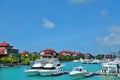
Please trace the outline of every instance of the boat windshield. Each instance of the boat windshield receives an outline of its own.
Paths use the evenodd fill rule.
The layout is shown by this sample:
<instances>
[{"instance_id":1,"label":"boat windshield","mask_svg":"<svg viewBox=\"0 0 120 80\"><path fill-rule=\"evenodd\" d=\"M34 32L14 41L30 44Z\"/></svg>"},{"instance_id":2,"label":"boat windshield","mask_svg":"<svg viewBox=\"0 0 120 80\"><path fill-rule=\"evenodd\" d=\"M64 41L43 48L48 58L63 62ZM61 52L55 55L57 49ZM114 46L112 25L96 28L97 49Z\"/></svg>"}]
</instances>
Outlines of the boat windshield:
<instances>
[{"instance_id":1,"label":"boat windshield","mask_svg":"<svg viewBox=\"0 0 120 80\"><path fill-rule=\"evenodd\" d=\"M57 68L54 67L50 67L46 68L48 67L43 67L44 70L53 70Z\"/></svg>"},{"instance_id":2,"label":"boat windshield","mask_svg":"<svg viewBox=\"0 0 120 80\"><path fill-rule=\"evenodd\" d=\"M74 71L82 71L82 68L74 68Z\"/></svg>"}]
</instances>

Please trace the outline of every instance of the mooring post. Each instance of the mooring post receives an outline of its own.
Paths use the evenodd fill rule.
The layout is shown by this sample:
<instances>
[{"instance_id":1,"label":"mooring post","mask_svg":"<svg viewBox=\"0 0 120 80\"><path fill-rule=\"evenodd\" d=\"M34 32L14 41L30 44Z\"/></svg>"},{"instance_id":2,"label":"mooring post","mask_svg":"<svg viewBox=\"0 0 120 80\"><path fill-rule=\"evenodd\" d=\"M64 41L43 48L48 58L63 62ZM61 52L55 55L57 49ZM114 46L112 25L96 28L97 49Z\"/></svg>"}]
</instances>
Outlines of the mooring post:
<instances>
[{"instance_id":1,"label":"mooring post","mask_svg":"<svg viewBox=\"0 0 120 80\"><path fill-rule=\"evenodd\" d=\"M119 64L117 64L117 73L119 73Z\"/></svg>"}]
</instances>

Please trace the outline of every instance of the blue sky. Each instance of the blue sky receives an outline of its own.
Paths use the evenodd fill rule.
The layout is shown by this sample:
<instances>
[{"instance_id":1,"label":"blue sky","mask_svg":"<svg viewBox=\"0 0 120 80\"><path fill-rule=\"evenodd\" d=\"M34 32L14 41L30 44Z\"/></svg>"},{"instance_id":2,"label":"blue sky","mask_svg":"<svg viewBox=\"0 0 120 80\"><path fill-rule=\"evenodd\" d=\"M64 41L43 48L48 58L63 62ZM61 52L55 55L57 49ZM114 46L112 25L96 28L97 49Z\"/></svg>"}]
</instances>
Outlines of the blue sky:
<instances>
[{"instance_id":1,"label":"blue sky","mask_svg":"<svg viewBox=\"0 0 120 80\"><path fill-rule=\"evenodd\" d=\"M20 51L27 50L33 52L31 51L36 51L38 52L46 48L52 48L58 52L64 49L65 50L79 51L84 53L85 52L89 52L93 54L96 52L97 53L108 53L109 51L112 46L112 50L116 51L120 49L120 4L120 0L1 0L0 3L0 42L6 41L7 42L14 46L14 47L19 49Z\"/></svg>"}]
</instances>

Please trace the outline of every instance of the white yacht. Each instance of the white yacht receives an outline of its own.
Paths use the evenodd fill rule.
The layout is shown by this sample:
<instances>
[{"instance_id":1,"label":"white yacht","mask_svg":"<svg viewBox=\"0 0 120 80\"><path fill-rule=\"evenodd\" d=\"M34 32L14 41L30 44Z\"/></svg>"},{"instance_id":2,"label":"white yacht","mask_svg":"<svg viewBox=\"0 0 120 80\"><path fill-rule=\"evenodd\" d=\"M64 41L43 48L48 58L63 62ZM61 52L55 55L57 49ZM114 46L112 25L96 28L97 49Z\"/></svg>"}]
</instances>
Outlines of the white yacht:
<instances>
[{"instance_id":1,"label":"white yacht","mask_svg":"<svg viewBox=\"0 0 120 80\"><path fill-rule=\"evenodd\" d=\"M26 70L24 71L28 76L39 75L39 72L38 71L42 69L43 69L44 63L45 61L42 59L38 59L36 60L35 60L34 64L31 69Z\"/></svg>"},{"instance_id":2,"label":"white yacht","mask_svg":"<svg viewBox=\"0 0 120 80\"><path fill-rule=\"evenodd\" d=\"M116 67L116 63L115 63L112 61L106 63L102 63L102 66L105 67Z\"/></svg>"},{"instance_id":3,"label":"white yacht","mask_svg":"<svg viewBox=\"0 0 120 80\"><path fill-rule=\"evenodd\" d=\"M79 62L79 60L73 60L73 62Z\"/></svg>"},{"instance_id":4,"label":"white yacht","mask_svg":"<svg viewBox=\"0 0 120 80\"><path fill-rule=\"evenodd\" d=\"M86 64L90 64L91 62L91 60L89 59L84 59L80 61L81 63Z\"/></svg>"},{"instance_id":5,"label":"white yacht","mask_svg":"<svg viewBox=\"0 0 120 80\"><path fill-rule=\"evenodd\" d=\"M59 59L53 58L51 59L49 59L46 63L41 70L39 70L40 77L41 76L49 76L57 72L61 72L62 71L62 67L65 65L61 65L59 61L57 60Z\"/></svg>"},{"instance_id":6,"label":"white yacht","mask_svg":"<svg viewBox=\"0 0 120 80\"><path fill-rule=\"evenodd\" d=\"M97 59L95 59L91 61L91 64L97 64L101 63L101 61Z\"/></svg>"},{"instance_id":7,"label":"white yacht","mask_svg":"<svg viewBox=\"0 0 120 80\"><path fill-rule=\"evenodd\" d=\"M83 68L85 67L77 66L79 67L74 67L73 70L68 74L74 79L81 78L85 77L85 75L87 72L88 71Z\"/></svg>"},{"instance_id":8,"label":"white yacht","mask_svg":"<svg viewBox=\"0 0 120 80\"><path fill-rule=\"evenodd\" d=\"M117 71L117 64L112 61L106 63L102 63L102 67L103 67L101 71L99 72L106 73L116 73Z\"/></svg>"}]
</instances>

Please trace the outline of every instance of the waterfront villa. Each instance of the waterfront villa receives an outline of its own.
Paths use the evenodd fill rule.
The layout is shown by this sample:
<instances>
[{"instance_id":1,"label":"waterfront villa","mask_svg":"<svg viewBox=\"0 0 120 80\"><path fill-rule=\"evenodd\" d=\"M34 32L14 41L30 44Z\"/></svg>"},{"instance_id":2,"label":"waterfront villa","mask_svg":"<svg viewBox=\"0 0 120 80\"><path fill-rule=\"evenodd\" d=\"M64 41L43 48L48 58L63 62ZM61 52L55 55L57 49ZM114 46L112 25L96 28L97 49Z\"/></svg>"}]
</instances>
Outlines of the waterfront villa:
<instances>
[{"instance_id":1,"label":"waterfront villa","mask_svg":"<svg viewBox=\"0 0 120 80\"><path fill-rule=\"evenodd\" d=\"M27 58L29 56L29 52L26 50L21 53L21 54L26 56Z\"/></svg>"},{"instance_id":2,"label":"waterfront villa","mask_svg":"<svg viewBox=\"0 0 120 80\"><path fill-rule=\"evenodd\" d=\"M48 57L57 57L58 53L56 53L56 51L52 49L47 48L47 49L41 51L40 53L41 57L45 57L43 58Z\"/></svg>"},{"instance_id":3,"label":"waterfront villa","mask_svg":"<svg viewBox=\"0 0 120 80\"><path fill-rule=\"evenodd\" d=\"M0 57L5 56L14 55L18 57L19 56L18 52L19 54L19 50L14 48L12 47L14 46L12 46L6 42L2 42L1 44L0 42Z\"/></svg>"},{"instance_id":4,"label":"waterfront villa","mask_svg":"<svg viewBox=\"0 0 120 80\"><path fill-rule=\"evenodd\" d=\"M89 59L95 57L89 53L85 53L84 56L85 59Z\"/></svg>"},{"instance_id":5,"label":"waterfront villa","mask_svg":"<svg viewBox=\"0 0 120 80\"><path fill-rule=\"evenodd\" d=\"M80 52L76 52L68 50L63 50L59 53L62 55L65 56L69 55L67 56L81 56L83 54Z\"/></svg>"}]
</instances>

